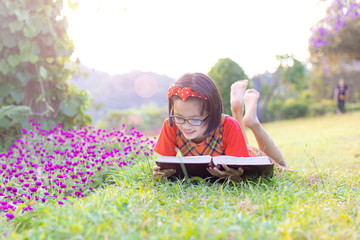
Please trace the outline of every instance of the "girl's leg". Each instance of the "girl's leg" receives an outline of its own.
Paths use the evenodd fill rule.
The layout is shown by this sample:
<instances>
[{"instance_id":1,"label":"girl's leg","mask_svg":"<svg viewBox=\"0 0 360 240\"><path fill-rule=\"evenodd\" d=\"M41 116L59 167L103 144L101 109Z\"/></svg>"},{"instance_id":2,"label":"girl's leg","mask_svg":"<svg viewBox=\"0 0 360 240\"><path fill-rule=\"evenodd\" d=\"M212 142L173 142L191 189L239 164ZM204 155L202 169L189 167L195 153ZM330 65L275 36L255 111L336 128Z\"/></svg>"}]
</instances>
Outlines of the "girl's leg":
<instances>
[{"instance_id":1,"label":"girl's leg","mask_svg":"<svg viewBox=\"0 0 360 240\"><path fill-rule=\"evenodd\" d=\"M258 144L259 149L265 153L268 156L276 161L279 165L286 166L284 159L280 151L261 124L257 117L257 104L260 94L254 89L246 90L243 99L245 107L245 114L242 120L244 125L252 131L255 137Z\"/></svg>"},{"instance_id":2,"label":"girl's leg","mask_svg":"<svg viewBox=\"0 0 360 240\"><path fill-rule=\"evenodd\" d=\"M235 120L236 119L240 126L244 136L246 143L249 144L247 137L246 132L245 126L243 122L244 104L244 95L248 84L248 80L241 80L243 81L238 81L232 84L231 89L230 102L231 106L232 116Z\"/></svg>"}]
</instances>

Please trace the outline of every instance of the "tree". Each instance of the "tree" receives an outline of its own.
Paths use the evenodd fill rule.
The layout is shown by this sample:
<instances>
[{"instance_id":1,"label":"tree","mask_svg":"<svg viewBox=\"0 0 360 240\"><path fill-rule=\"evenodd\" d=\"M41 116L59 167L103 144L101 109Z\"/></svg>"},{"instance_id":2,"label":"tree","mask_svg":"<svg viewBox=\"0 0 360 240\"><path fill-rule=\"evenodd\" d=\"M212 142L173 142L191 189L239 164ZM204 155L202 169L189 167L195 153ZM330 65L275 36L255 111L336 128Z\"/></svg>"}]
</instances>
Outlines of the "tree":
<instances>
[{"instance_id":1,"label":"tree","mask_svg":"<svg viewBox=\"0 0 360 240\"><path fill-rule=\"evenodd\" d=\"M283 88L283 94L287 97L296 97L303 91L307 88L307 83L306 68L305 64L294 58L294 56L286 54L284 55L280 55L276 56L276 57L280 64L279 65L277 71L280 76L281 81Z\"/></svg>"},{"instance_id":2,"label":"tree","mask_svg":"<svg viewBox=\"0 0 360 240\"><path fill-rule=\"evenodd\" d=\"M360 4L358 0L334 0L329 7L328 6L326 17L313 26L312 31L313 32L309 42L309 49L312 62L316 62L323 61L325 57L330 60L331 63L336 63L340 60L345 58L349 60L357 59L360 60Z\"/></svg>"},{"instance_id":3,"label":"tree","mask_svg":"<svg viewBox=\"0 0 360 240\"><path fill-rule=\"evenodd\" d=\"M42 122L48 125L60 122L66 127L80 126L91 122L90 116L85 113L89 101L86 92L77 89L68 83L72 72L69 58L73 51L74 47L66 32L67 24L66 18L61 13L63 6L63 0L30 0L26 1L20 0L0 0L0 83L1 87L0 96L0 107L11 105L18 106L28 106L31 110L28 117L37 122ZM0 135L4 134L4 129L10 126L8 119L2 117L0 121ZM19 132L19 128L24 126L15 126L15 132Z\"/></svg>"},{"instance_id":4,"label":"tree","mask_svg":"<svg viewBox=\"0 0 360 240\"><path fill-rule=\"evenodd\" d=\"M357 93L360 89L358 69L352 67L352 69L348 67L360 62L360 0L333 0L327 10L326 17L313 26L312 31L312 35L309 41L310 62L312 63L314 73L312 73L311 82L311 91L319 98L330 97L332 90L340 77L349 78L347 82L351 82L351 89ZM318 95L322 92L321 96ZM326 88L325 92L323 88ZM355 96L351 94L349 96Z\"/></svg>"},{"instance_id":5,"label":"tree","mask_svg":"<svg viewBox=\"0 0 360 240\"><path fill-rule=\"evenodd\" d=\"M304 63L301 62L291 55L286 54L275 56L279 62L279 65L277 69L274 73L264 73L253 78L253 82L259 82L260 86L259 90L261 95L260 102L260 106L257 108L262 110L258 112L258 117L263 121L279 120L279 119L299 117L305 115L307 106L304 100L304 93L308 88L308 77L306 68Z\"/></svg>"},{"instance_id":6,"label":"tree","mask_svg":"<svg viewBox=\"0 0 360 240\"><path fill-rule=\"evenodd\" d=\"M219 59L217 63L213 66L208 74L209 77L213 79L218 88L223 101L224 107L224 113L231 115L230 98L230 89L232 84L237 81L240 80L248 79L248 77L240 66L229 58Z\"/></svg>"}]
</instances>

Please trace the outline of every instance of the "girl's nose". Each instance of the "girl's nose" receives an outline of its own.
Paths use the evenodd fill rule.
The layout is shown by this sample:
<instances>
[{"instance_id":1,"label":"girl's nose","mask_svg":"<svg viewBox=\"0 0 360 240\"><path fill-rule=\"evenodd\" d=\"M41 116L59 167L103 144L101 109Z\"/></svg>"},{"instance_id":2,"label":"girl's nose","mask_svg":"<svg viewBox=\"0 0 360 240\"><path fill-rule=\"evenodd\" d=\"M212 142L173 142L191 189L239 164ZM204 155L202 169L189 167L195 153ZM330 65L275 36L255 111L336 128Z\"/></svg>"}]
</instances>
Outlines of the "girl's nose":
<instances>
[{"instance_id":1,"label":"girl's nose","mask_svg":"<svg viewBox=\"0 0 360 240\"><path fill-rule=\"evenodd\" d=\"M183 128L185 125L185 128L190 128L193 126L191 125L190 124L188 121L185 121L183 124Z\"/></svg>"}]
</instances>

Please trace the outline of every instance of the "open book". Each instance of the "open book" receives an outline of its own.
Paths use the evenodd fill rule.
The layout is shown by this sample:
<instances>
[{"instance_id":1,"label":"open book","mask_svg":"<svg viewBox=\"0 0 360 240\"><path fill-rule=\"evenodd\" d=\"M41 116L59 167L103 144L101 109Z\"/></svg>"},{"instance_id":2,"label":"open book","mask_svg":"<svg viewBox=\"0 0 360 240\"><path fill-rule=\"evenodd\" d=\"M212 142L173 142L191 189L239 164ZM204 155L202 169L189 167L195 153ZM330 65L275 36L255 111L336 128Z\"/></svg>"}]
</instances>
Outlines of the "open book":
<instances>
[{"instance_id":1,"label":"open book","mask_svg":"<svg viewBox=\"0 0 360 240\"><path fill-rule=\"evenodd\" d=\"M259 177L272 177L274 172L274 164L269 157L265 156L253 157L236 157L223 155L221 156L212 157L208 155L183 157L165 156L159 155L155 163L163 169L176 169L176 174L172 177L183 178L186 176L189 177L214 178L207 170L208 167L216 167L220 170L224 170L221 165L224 163L229 167L237 169L240 167L244 169L244 173L242 177L250 176Z\"/></svg>"}]
</instances>

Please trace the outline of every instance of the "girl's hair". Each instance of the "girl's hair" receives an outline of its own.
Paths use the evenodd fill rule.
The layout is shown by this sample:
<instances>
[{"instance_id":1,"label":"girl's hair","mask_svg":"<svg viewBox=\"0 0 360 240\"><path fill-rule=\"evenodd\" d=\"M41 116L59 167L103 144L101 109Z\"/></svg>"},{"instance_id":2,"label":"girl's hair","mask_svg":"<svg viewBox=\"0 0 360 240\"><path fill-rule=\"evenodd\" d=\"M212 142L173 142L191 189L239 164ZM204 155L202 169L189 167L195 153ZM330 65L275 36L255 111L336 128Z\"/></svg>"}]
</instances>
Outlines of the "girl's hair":
<instances>
[{"instance_id":1,"label":"girl's hair","mask_svg":"<svg viewBox=\"0 0 360 240\"><path fill-rule=\"evenodd\" d=\"M219 92L215 84L211 78L204 74L200 73L187 73L182 76L174 83L174 87L178 87L182 88L189 87L201 96L205 95L207 98L207 100L193 97L190 97L186 100L197 101L202 104L202 109L200 114L202 115L206 112L209 114L205 121L209 125L203 135L208 135L213 131L220 126L222 113L223 113L223 107L222 100L220 96ZM170 117L171 112L173 108L174 102L177 99L183 101L180 97L172 95L169 99L169 124L170 128L174 124Z\"/></svg>"}]
</instances>

